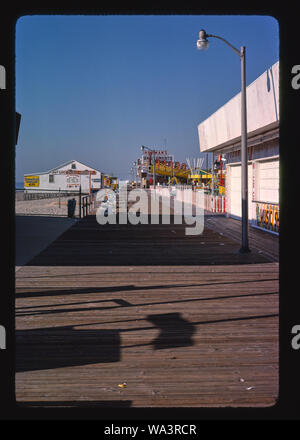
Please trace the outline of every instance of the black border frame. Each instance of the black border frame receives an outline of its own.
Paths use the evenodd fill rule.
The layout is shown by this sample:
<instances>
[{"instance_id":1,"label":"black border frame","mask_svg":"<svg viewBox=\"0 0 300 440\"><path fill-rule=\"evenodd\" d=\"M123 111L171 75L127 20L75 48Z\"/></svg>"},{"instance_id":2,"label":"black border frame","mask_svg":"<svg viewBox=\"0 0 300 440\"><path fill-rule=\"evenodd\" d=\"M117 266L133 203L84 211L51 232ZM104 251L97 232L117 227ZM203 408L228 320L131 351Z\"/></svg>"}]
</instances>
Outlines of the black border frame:
<instances>
[{"instance_id":1,"label":"black border frame","mask_svg":"<svg viewBox=\"0 0 300 440\"><path fill-rule=\"evenodd\" d=\"M291 70L294 65L300 65L300 51L297 46L299 39L297 11L292 6L286 6L284 13L276 9L276 3L271 7L235 8L226 3L226 7L212 9L192 6L180 7L155 6L146 8L127 6L123 8L111 6L87 7L83 9L50 5L36 8L32 7L17 7L13 10L6 9L0 16L0 64L6 68L6 90L0 90L1 122L0 134L3 159L2 166L3 177L2 225L1 252L4 257L1 264L2 278L0 300L0 324L6 327L7 335L7 350L0 350L0 420L95 420L121 426L130 421L132 426L140 425L144 420L161 420L164 424L183 421L197 424L201 420L300 420L300 351L293 350L291 344L292 336L291 331L294 325L300 325L300 317L297 255L300 250L300 241L297 232L297 193L298 187L297 170L298 150L300 146L299 116L300 108L300 90L294 90L291 85L292 75ZM31 408L15 403L15 318L14 314L15 272L14 266L15 256L14 250L15 236L14 200L15 186L15 147L16 135L15 104L15 28L18 18L24 15L52 15L100 15L104 14L165 15L173 14L210 15L271 15L279 22L280 52L280 203L281 207L280 244L280 389L279 398L275 406L264 408L99 408L51 408L39 407Z\"/></svg>"}]
</instances>

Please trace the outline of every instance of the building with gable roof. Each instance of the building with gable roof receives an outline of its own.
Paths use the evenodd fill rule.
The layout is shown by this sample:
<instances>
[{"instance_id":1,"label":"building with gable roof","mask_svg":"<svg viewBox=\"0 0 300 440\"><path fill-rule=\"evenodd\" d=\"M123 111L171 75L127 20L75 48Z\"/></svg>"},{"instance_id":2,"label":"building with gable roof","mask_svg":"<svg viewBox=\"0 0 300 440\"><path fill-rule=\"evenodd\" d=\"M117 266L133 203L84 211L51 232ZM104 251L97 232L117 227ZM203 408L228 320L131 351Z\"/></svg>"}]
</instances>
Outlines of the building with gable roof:
<instances>
[{"instance_id":1,"label":"building with gable roof","mask_svg":"<svg viewBox=\"0 0 300 440\"><path fill-rule=\"evenodd\" d=\"M102 173L99 171L76 160L71 160L48 171L26 174L24 174L24 191L31 192L37 191L42 192L60 191L79 192L80 188L81 188L82 193L87 193L99 190L101 187L101 179Z\"/></svg>"}]
</instances>

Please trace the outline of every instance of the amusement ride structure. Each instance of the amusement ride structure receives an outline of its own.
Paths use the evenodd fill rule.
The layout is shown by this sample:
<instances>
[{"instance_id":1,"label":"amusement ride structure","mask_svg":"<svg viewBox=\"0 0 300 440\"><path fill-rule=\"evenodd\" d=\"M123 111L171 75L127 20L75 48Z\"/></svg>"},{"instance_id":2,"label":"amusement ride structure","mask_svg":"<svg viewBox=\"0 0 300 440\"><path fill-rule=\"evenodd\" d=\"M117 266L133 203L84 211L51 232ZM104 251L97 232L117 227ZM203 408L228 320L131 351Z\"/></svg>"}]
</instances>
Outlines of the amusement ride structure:
<instances>
[{"instance_id":1,"label":"amusement ride structure","mask_svg":"<svg viewBox=\"0 0 300 440\"><path fill-rule=\"evenodd\" d=\"M137 173L144 187L152 185L154 181L154 175L156 183L163 184L178 185L191 185L195 188L201 188L209 191L213 187L215 192L224 194L224 181L225 174L223 168L223 163L219 157L213 165L214 171L202 169L204 158L186 158L186 163L182 163L175 161L173 155L169 155L166 150L153 150L148 147L143 147L143 153L142 158L137 160Z\"/></svg>"}]
</instances>

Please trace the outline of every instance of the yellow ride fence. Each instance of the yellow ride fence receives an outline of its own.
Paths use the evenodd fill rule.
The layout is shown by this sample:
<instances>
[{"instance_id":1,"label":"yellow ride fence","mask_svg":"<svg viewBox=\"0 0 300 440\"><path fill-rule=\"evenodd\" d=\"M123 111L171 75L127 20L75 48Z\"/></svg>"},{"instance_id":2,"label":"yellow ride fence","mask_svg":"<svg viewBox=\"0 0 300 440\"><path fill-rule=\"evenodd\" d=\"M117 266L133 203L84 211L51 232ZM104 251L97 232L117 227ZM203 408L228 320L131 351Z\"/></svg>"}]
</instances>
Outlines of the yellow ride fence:
<instances>
[{"instance_id":1,"label":"yellow ride fence","mask_svg":"<svg viewBox=\"0 0 300 440\"><path fill-rule=\"evenodd\" d=\"M262 203L256 203L256 222L259 227L275 232L279 233L279 204L266 203L260 202Z\"/></svg>"}]
</instances>

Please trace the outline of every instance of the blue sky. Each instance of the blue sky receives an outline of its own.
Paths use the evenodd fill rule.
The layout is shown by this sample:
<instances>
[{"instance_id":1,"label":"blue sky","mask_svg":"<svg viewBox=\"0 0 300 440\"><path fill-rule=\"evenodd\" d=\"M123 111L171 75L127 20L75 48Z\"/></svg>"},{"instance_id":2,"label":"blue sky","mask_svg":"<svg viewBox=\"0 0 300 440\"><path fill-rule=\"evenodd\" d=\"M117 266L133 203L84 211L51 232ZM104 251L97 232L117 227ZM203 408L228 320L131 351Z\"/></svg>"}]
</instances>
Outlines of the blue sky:
<instances>
[{"instance_id":1,"label":"blue sky","mask_svg":"<svg viewBox=\"0 0 300 440\"><path fill-rule=\"evenodd\" d=\"M138 15L134 16L62 16L48 16L24 16L18 20L16 28L16 110L22 114L22 118L16 152L16 181L23 181L23 174L44 171L72 159L76 159L104 172L112 173L124 179L129 176L132 162L140 155L140 145L165 147L180 161L185 161L186 157L199 157L200 152L197 129L197 125L240 91L240 59L228 46L216 39L211 39L209 50L200 53L196 48L199 30L203 28L209 33L220 35L238 48L245 44L247 53L246 69L248 85L279 59L279 30L277 21L273 17L261 16Z\"/></svg>"}]
</instances>

